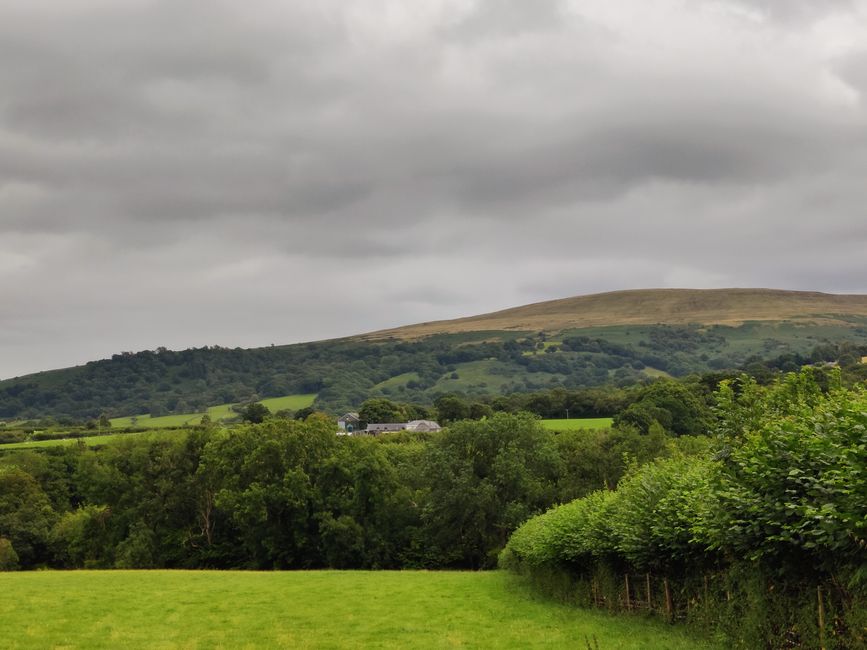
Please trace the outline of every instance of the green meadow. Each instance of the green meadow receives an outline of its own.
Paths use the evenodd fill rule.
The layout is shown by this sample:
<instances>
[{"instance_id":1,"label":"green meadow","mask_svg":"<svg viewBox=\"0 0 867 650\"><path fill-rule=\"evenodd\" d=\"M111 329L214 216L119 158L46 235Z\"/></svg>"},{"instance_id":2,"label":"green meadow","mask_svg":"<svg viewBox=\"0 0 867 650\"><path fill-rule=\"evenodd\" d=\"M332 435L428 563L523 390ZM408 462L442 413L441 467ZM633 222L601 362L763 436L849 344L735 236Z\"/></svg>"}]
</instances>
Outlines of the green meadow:
<instances>
[{"instance_id":1,"label":"green meadow","mask_svg":"<svg viewBox=\"0 0 867 650\"><path fill-rule=\"evenodd\" d=\"M542 425L547 429L555 431L571 431L587 429L609 429L612 425L613 419L608 416L603 418L582 418L560 419L545 419L541 420Z\"/></svg>"},{"instance_id":2,"label":"green meadow","mask_svg":"<svg viewBox=\"0 0 867 650\"><path fill-rule=\"evenodd\" d=\"M127 432L72 438L61 438L10 443L0 445L0 452L19 449L35 449L68 445L83 444L89 447L95 447L107 445L134 437L148 436L154 438L167 436L169 437L178 435L179 431L174 429L164 430L154 429L140 432Z\"/></svg>"},{"instance_id":3,"label":"green meadow","mask_svg":"<svg viewBox=\"0 0 867 650\"><path fill-rule=\"evenodd\" d=\"M297 410L311 406L316 398L316 394L296 394L281 397L269 398L261 400L260 403L265 406L274 413L279 411L288 409L293 410Z\"/></svg>"},{"instance_id":4,"label":"green meadow","mask_svg":"<svg viewBox=\"0 0 867 650\"><path fill-rule=\"evenodd\" d=\"M52 571L0 574L3 597L0 601L0 646L9 650L36 648L88 649L147 648L171 649L356 648L585 648L604 650L695 650L716 647L689 634L687 630L636 617L618 617L559 604L534 595L518 577L502 572L365 572L361 571L251 572L119 571Z\"/></svg>"},{"instance_id":5,"label":"green meadow","mask_svg":"<svg viewBox=\"0 0 867 650\"><path fill-rule=\"evenodd\" d=\"M232 410L233 404L222 404L207 408L206 412L166 415L167 416L152 417L148 414L115 418L110 420L112 428L126 428L139 426L152 428L184 426L199 424L206 413L214 422L225 420L238 415ZM296 394L285 396L260 400L272 413L287 409L296 410L311 406L316 398L316 394Z\"/></svg>"}]
</instances>

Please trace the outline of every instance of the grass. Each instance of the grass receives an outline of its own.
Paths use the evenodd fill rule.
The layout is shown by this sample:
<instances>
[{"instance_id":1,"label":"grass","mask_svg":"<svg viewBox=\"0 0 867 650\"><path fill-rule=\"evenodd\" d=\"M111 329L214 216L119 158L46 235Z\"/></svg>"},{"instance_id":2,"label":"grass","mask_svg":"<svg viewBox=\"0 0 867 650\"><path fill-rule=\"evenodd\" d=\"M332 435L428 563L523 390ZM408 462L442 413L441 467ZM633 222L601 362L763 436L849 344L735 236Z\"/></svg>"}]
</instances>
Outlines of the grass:
<instances>
[{"instance_id":1,"label":"grass","mask_svg":"<svg viewBox=\"0 0 867 650\"><path fill-rule=\"evenodd\" d=\"M193 426L199 424L204 413L180 414L156 417L145 415L111 419L112 429L120 429L134 427L143 427L150 430L143 432L111 434L78 438L65 438L4 444L0 445L0 451L19 449L28 449L77 444L78 439L90 447L110 444L124 437L143 433L163 435L173 434L173 431L156 431L162 428ZM315 399L316 394L297 394L282 397L265 399L260 401L273 412L285 409L295 410L311 405ZM207 413L215 423L235 416L231 403L208 408Z\"/></svg>"},{"instance_id":2,"label":"grass","mask_svg":"<svg viewBox=\"0 0 867 650\"><path fill-rule=\"evenodd\" d=\"M80 441L88 447L92 447L108 445L123 439L128 439L132 436L148 435L153 436L173 436L178 434L178 430L165 430L161 431L157 429L140 432L129 432L90 436L75 438L61 438L44 440L10 443L0 445L0 452L9 450L28 449L34 449L60 446L75 445Z\"/></svg>"},{"instance_id":3,"label":"grass","mask_svg":"<svg viewBox=\"0 0 867 650\"><path fill-rule=\"evenodd\" d=\"M609 417L603 418L581 418L559 419L545 419L541 420L542 425L547 429L555 431L570 431L588 429L609 429L612 425L613 419Z\"/></svg>"},{"instance_id":4,"label":"grass","mask_svg":"<svg viewBox=\"0 0 867 650\"><path fill-rule=\"evenodd\" d=\"M297 394L281 397L264 399L260 402L273 412L288 409L295 411L312 405L316 397L316 394Z\"/></svg>"},{"instance_id":5,"label":"grass","mask_svg":"<svg viewBox=\"0 0 867 650\"><path fill-rule=\"evenodd\" d=\"M239 648L585 648L596 641L600 650L695 650L714 646L690 636L686 630L635 617L615 617L599 612L581 610L535 597L518 577L501 572L295 572L46 571L0 575L4 596L0 601L0 646L9 650L33 648L158 648L162 649Z\"/></svg>"},{"instance_id":6,"label":"grass","mask_svg":"<svg viewBox=\"0 0 867 650\"><path fill-rule=\"evenodd\" d=\"M455 392L463 392L475 394L497 393L506 390L517 378L524 379L519 371L495 359L488 359L457 364L455 368L458 378L452 380L450 372L441 377L433 388L444 393ZM535 373L535 378L539 381L554 379L562 381L563 375L544 373Z\"/></svg>"},{"instance_id":7,"label":"grass","mask_svg":"<svg viewBox=\"0 0 867 650\"><path fill-rule=\"evenodd\" d=\"M140 426L157 428L166 427L194 425L199 424L205 412L177 414L155 417L145 414L110 419L113 428L126 428ZM266 399L259 401L273 412L285 409L297 410L312 405L317 394L295 394L286 396ZM223 404L210 407L206 411L211 420L216 422L234 417L236 413L232 410L233 404Z\"/></svg>"},{"instance_id":8,"label":"grass","mask_svg":"<svg viewBox=\"0 0 867 650\"><path fill-rule=\"evenodd\" d=\"M152 417L148 414L110 419L112 428L147 427L174 427L199 424L204 413L195 413L193 414L176 414L156 417Z\"/></svg>"},{"instance_id":9,"label":"grass","mask_svg":"<svg viewBox=\"0 0 867 650\"><path fill-rule=\"evenodd\" d=\"M411 381L418 381L420 377L417 372L407 372L389 378L374 386L375 389L387 391L397 389Z\"/></svg>"}]
</instances>

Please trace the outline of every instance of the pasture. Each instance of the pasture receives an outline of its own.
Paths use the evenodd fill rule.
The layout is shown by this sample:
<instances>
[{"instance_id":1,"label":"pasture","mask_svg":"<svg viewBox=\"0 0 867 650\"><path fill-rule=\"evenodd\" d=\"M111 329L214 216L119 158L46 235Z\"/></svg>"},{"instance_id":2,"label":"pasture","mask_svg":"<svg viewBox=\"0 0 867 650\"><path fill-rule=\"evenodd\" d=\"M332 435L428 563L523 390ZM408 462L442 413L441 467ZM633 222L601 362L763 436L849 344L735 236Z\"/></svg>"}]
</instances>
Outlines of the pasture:
<instances>
[{"instance_id":1,"label":"pasture","mask_svg":"<svg viewBox=\"0 0 867 650\"><path fill-rule=\"evenodd\" d=\"M210 407L204 412L177 414L156 417L152 417L148 414L114 418L110 420L112 428L146 427L153 428L198 425L205 413L215 422L229 419L237 415L232 409L233 404L222 404ZM272 413L286 409L296 410L311 406L316 398L316 394L295 394L260 400Z\"/></svg>"},{"instance_id":2,"label":"pasture","mask_svg":"<svg viewBox=\"0 0 867 650\"><path fill-rule=\"evenodd\" d=\"M179 434L179 430L173 429L164 430L154 429L138 432L128 432L89 436L74 438L59 438L43 440L33 440L22 442L8 443L0 445L0 452L9 450L28 449L35 449L68 445L83 444L89 447L97 447L112 444L118 441L146 435L152 437L175 436Z\"/></svg>"},{"instance_id":3,"label":"pasture","mask_svg":"<svg viewBox=\"0 0 867 650\"><path fill-rule=\"evenodd\" d=\"M581 418L559 419L545 419L541 420L542 425L548 430L557 431L571 431L589 429L609 429L612 425L613 419L608 416L603 418Z\"/></svg>"},{"instance_id":4,"label":"pasture","mask_svg":"<svg viewBox=\"0 0 867 650\"><path fill-rule=\"evenodd\" d=\"M602 650L696 650L715 646L690 636L686 630L635 617L617 617L558 604L533 595L519 578L503 572L349 572L327 571L308 572L44 571L0 574L4 598L0 600L0 647L14 649L62 647L67 649L132 648L190 649L205 648L598 648Z\"/></svg>"}]
</instances>

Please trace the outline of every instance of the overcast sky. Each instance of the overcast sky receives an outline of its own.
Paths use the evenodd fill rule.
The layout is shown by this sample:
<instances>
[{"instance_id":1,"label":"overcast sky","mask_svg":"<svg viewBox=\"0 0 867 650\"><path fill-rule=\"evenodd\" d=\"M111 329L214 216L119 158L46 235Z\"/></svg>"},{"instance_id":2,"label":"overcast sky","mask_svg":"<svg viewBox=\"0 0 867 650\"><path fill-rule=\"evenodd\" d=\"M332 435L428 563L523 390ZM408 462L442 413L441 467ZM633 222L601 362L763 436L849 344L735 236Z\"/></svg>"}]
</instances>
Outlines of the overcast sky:
<instances>
[{"instance_id":1,"label":"overcast sky","mask_svg":"<svg viewBox=\"0 0 867 650\"><path fill-rule=\"evenodd\" d=\"M79 363L125 350L220 345L245 347L319 339L428 320L469 315L546 299L625 288L755 286L867 294L867 1L755 0L532 0L250 0L0 0L0 378Z\"/></svg>"}]
</instances>

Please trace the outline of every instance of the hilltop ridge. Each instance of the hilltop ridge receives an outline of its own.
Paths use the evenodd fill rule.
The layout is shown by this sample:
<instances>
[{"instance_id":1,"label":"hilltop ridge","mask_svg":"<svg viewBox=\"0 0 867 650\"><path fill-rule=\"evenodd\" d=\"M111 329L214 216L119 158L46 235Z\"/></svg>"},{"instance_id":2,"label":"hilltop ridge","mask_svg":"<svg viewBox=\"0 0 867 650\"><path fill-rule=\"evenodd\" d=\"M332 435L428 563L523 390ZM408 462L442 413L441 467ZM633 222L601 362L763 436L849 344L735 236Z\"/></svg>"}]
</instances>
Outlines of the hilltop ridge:
<instances>
[{"instance_id":1,"label":"hilltop ridge","mask_svg":"<svg viewBox=\"0 0 867 650\"><path fill-rule=\"evenodd\" d=\"M540 302L469 317L422 323L376 331L356 337L361 339L398 338L413 339L432 335L491 330L504 331L559 331L570 329L624 325L681 325L692 324L737 326L747 321L839 321L841 316L867 316L867 295L828 293L757 288L697 289L667 289L625 290L577 296Z\"/></svg>"},{"instance_id":2,"label":"hilltop ridge","mask_svg":"<svg viewBox=\"0 0 867 650\"><path fill-rule=\"evenodd\" d=\"M738 369L753 361L777 359L774 367L792 369L816 361L858 360L867 353L867 296L761 289L650 289L612 292L547 301L459 319L417 324L338 339L252 349L206 347L175 351L161 349L122 354L74 367L0 381L0 420L16 420L46 415L84 417L160 416L203 412L215 406L296 395L316 395L314 407L334 413L354 409L369 397L385 397L419 403L432 403L439 395L456 394L480 396L530 392L555 387L626 386L655 377Z\"/></svg>"}]
</instances>

